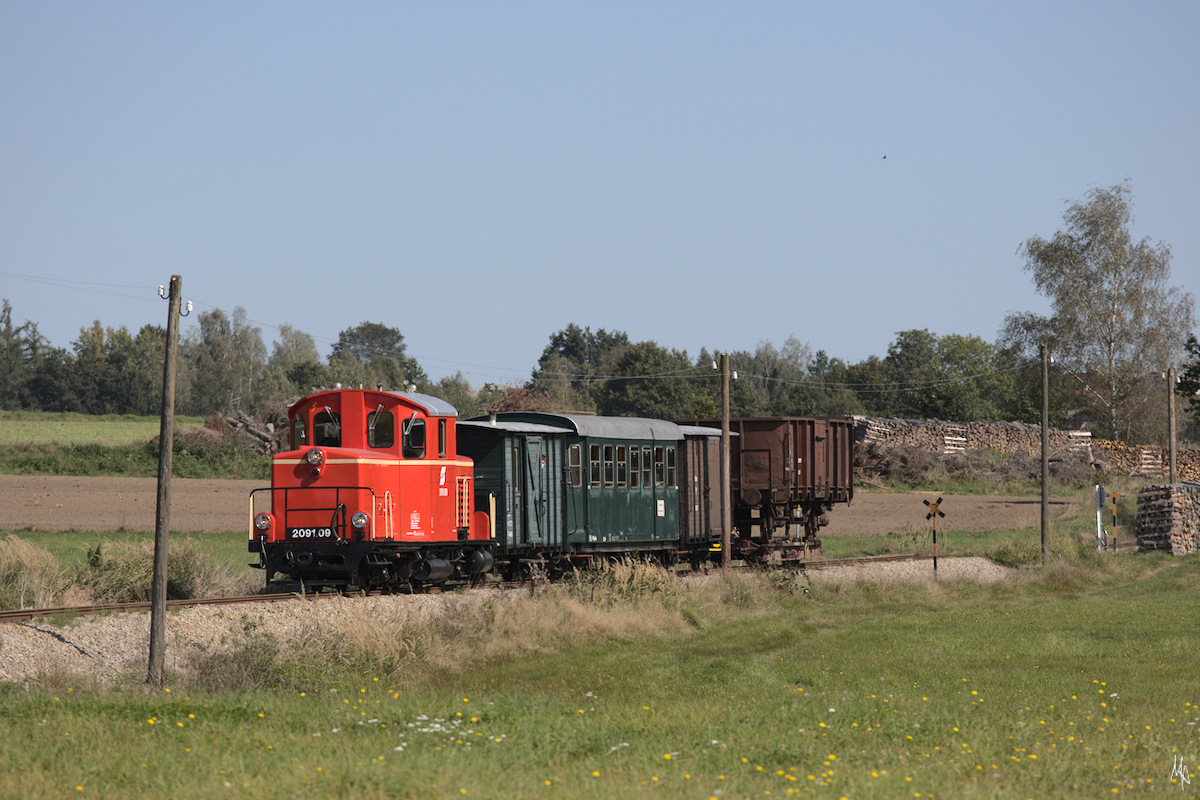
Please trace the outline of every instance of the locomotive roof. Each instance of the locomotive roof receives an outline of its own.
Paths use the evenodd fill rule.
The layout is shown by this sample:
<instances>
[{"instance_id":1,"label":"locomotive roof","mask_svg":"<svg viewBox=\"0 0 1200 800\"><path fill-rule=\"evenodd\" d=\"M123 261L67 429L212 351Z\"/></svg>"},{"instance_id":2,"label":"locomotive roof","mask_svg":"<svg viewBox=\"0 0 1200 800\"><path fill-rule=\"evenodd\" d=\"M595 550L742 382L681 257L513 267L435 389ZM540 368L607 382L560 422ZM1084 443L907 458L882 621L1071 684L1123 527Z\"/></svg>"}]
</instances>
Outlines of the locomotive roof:
<instances>
[{"instance_id":1,"label":"locomotive roof","mask_svg":"<svg viewBox=\"0 0 1200 800\"><path fill-rule=\"evenodd\" d=\"M587 437L676 441L684 438L683 430L676 424L663 420L645 418L600 416L575 414L555 414L539 412L502 412L494 416L497 424L523 423L544 425L557 428L559 432L571 432ZM490 425L491 416L472 417L472 422L483 422Z\"/></svg>"},{"instance_id":2,"label":"locomotive roof","mask_svg":"<svg viewBox=\"0 0 1200 800\"><path fill-rule=\"evenodd\" d=\"M457 408L441 398L419 393L397 392L379 392L369 389L332 389L326 391L318 392L301 399L295 405L299 405L326 394L338 394L350 392L357 392L361 394L386 394L401 398L417 406L429 416L457 416Z\"/></svg>"},{"instance_id":3,"label":"locomotive roof","mask_svg":"<svg viewBox=\"0 0 1200 800\"><path fill-rule=\"evenodd\" d=\"M457 416L457 409L452 405L443 399L420 393L395 392L394 394L422 407L427 414L434 416Z\"/></svg>"}]
</instances>

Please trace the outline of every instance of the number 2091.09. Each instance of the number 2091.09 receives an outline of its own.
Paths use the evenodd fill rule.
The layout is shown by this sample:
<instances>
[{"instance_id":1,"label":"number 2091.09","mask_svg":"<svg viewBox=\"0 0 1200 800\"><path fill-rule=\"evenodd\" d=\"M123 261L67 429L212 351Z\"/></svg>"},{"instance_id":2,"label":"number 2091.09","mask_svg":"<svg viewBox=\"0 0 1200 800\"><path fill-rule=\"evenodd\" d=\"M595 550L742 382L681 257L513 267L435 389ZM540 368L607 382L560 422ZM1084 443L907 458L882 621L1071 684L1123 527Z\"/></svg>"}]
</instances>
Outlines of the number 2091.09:
<instances>
[{"instance_id":1,"label":"number 2091.09","mask_svg":"<svg viewBox=\"0 0 1200 800\"><path fill-rule=\"evenodd\" d=\"M295 528L288 529L286 534L288 539L331 539L335 537L331 528Z\"/></svg>"}]
</instances>

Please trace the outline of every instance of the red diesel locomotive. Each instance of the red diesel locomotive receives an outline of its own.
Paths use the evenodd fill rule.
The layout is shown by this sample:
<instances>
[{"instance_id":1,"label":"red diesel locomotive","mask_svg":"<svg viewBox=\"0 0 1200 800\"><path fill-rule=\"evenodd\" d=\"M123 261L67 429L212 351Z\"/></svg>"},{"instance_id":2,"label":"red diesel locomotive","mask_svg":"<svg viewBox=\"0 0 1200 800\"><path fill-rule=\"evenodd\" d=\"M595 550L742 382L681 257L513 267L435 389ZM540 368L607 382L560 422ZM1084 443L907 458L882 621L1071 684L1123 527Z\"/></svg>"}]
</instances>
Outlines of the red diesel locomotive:
<instances>
[{"instance_id":1,"label":"red diesel locomotive","mask_svg":"<svg viewBox=\"0 0 1200 800\"><path fill-rule=\"evenodd\" d=\"M306 588L358 586L417 585L478 577L492 570L494 558L488 514L474 511L473 462L457 453L455 409L443 400L421 394L339 389L308 396L289 409L291 450L273 455L271 487L251 493L251 552L257 552L269 584L277 574Z\"/></svg>"}]
</instances>

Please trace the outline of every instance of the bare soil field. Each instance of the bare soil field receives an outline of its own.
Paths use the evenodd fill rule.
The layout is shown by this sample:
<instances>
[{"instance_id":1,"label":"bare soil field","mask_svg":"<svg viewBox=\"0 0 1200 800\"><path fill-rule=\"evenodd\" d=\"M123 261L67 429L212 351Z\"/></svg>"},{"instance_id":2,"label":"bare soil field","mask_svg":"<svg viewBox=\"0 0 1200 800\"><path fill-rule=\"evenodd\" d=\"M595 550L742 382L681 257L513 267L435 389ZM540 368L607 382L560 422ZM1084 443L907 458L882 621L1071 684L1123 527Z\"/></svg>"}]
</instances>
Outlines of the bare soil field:
<instances>
[{"instance_id":1,"label":"bare soil field","mask_svg":"<svg viewBox=\"0 0 1200 800\"><path fill-rule=\"evenodd\" d=\"M829 525L821 529L820 536L885 536L890 533L905 534L929 530L929 521L925 518L929 510L924 501L937 502L940 495L929 493L871 493L857 492L850 506L837 506L829 513ZM1040 526L1041 496L1027 497L954 495L943 497L938 509L946 515L937 519L938 532L979 532ZM1075 505L1076 499L1050 498L1048 511L1053 518Z\"/></svg>"},{"instance_id":2,"label":"bare soil field","mask_svg":"<svg viewBox=\"0 0 1200 800\"><path fill-rule=\"evenodd\" d=\"M154 532L158 481L152 478L109 478L0 475L0 530ZM170 527L174 533L215 533L247 530L250 491L266 485L257 481L173 479ZM859 492L849 506L837 506L830 515L830 524L821 530L821 536L905 534L927 529L925 500L936 502L938 495L925 493L896 494ZM945 497L939 509L947 516L938 520L938 531L971 532L1038 526L1040 518L1040 497L954 496ZM1050 502L1051 515L1058 515L1077 501L1053 497Z\"/></svg>"},{"instance_id":3,"label":"bare soil field","mask_svg":"<svg viewBox=\"0 0 1200 800\"><path fill-rule=\"evenodd\" d=\"M157 478L133 478L0 475L0 530L72 531L113 531L154 532L156 523ZM170 530L182 533L215 533L247 530L250 491L268 484L257 481L180 479L171 480Z\"/></svg>"}]
</instances>

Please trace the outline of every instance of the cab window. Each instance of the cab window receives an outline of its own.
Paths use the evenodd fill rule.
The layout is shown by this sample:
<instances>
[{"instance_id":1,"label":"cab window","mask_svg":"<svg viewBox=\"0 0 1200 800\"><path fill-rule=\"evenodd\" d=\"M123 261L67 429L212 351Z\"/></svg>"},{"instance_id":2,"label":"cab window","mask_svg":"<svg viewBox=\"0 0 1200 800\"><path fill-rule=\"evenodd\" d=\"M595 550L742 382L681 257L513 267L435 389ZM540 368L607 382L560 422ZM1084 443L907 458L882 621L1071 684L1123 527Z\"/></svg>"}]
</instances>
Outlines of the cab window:
<instances>
[{"instance_id":1,"label":"cab window","mask_svg":"<svg viewBox=\"0 0 1200 800\"><path fill-rule=\"evenodd\" d=\"M293 450L304 448L308 443L306 422L303 417L298 415L293 420L291 433Z\"/></svg>"},{"instance_id":2,"label":"cab window","mask_svg":"<svg viewBox=\"0 0 1200 800\"><path fill-rule=\"evenodd\" d=\"M404 458L415 459L424 458L426 451L426 431L425 420L414 415L403 424L403 445L402 450Z\"/></svg>"},{"instance_id":3,"label":"cab window","mask_svg":"<svg viewBox=\"0 0 1200 800\"><path fill-rule=\"evenodd\" d=\"M394 417L391 412L380 409L368 415L368 434L367 438L369 446L373 448L384 448L393 446L395 442L395 435Z\"/></svg>"},{"instance_id":4,"label":"cab window","mask_svg":"<svg viewBox=\"0 0 1200 800\"><path fill-rule=\"evenodd\" d=\"M313 422L313 444L317 446L338 447L341 443L341 435L340 416L327 407L315 415Z\"/></svg>"}]
</instances>

